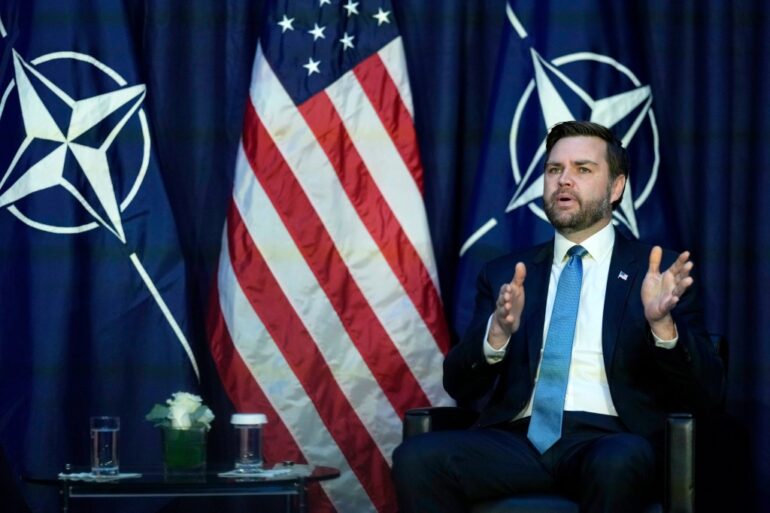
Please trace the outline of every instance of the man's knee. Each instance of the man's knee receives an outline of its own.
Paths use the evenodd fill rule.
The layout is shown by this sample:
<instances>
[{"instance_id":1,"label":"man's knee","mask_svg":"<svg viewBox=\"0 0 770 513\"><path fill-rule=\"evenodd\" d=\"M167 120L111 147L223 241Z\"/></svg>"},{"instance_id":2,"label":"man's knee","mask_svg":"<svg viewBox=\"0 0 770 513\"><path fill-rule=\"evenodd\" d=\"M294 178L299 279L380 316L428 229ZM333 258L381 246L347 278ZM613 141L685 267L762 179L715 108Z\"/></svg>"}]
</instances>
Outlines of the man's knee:
<instances>
[{"instance_id":1,"label":"man's knee","mask_svg":"<svg viewBox=\"0 0 770 513\"><path fill-rule=\"evenodd\" d=\"M625 433L608 436L596 441L587 454L583 463L584 471L592 476L597 481L606 482L609 487L617 481L626 482L630 479L635 480L639 484L643 481L653 484L656 467L653 447L646 439L640 436Z\"/></svg>"},{"instance_id":2,"label":"man's knee","mask_svg":"<svg viewBox=\"0 0 770 513\"><path fill-rule=\"evenodd\" d=\"M408 483L426 474L430 468L434 467L437 459L441 453L442 446L440 442L436 440L435 434L430 433L428 434L420 435L407 439L394 450L393 457L393 462L392 471L394 479L397 483Z\"/></svg>"},{"instance_id":3,"label":"man's knee","mask_svg":"<svg viewBox=\"0 0 770 513\"><path fill-rule=\"evenodd\" d=\"M411 438L403 442L394 450L392 460L393 458L392 471L395 477L409 471L407 470L421 463L421 459L419 455L420 450L413 441L415 439Z\"/></svg>"}]
</instances>

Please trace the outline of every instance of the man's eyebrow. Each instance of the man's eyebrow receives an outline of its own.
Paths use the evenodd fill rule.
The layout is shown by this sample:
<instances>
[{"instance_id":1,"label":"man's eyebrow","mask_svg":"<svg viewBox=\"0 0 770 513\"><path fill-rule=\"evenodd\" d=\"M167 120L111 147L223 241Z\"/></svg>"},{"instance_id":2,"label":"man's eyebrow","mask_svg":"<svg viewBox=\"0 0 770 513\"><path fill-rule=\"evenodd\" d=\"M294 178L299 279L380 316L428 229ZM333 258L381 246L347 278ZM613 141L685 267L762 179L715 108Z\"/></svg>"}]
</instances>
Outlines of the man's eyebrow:
<instances>
[{"instance_id":1,"label":"man's eyebrow","mask_svg":"<svg viewBox=\"0 0 770 513\"><path fill-rule=\"evenodd\" d=\"M598 166L599 164L593 160L587 159L579 160L571 162L575 165L580 166L588 164ZM554 161L549 161L545 163L545 167L549 167L553 166L557 167L561 167L564 165L560 162Z\"/></svg>"}]
</instances>

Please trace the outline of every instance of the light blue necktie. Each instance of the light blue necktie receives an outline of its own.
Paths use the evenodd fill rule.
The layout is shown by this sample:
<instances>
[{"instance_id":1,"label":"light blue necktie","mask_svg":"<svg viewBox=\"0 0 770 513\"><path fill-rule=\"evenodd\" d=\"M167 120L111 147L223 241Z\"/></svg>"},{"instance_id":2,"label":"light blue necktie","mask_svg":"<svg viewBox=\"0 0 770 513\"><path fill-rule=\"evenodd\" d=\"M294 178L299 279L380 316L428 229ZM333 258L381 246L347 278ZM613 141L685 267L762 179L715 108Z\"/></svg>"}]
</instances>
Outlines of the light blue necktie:
<instances>
[{"instance_id":1,"label":"light blue necktie","mask_svg":"<svg viewBox=\"0 0 770 513\"><path fill-rule=\"evenodd\" d=\"M528 437L534 446L543 454L561 437L563 411L571 358L571 355L582 282L582 257L588 252L581 246L575 245L566 253L570 257L559 278L548 331L533 401Z\"/></svg>"}]
</instances>

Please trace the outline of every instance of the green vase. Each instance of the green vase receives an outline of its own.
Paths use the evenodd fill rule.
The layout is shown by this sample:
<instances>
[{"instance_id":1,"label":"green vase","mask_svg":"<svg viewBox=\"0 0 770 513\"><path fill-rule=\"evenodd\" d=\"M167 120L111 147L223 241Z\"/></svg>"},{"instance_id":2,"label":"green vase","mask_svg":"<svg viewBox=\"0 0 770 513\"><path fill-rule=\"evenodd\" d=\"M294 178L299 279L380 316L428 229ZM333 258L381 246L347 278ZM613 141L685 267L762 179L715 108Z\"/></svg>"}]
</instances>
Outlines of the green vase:
<instances>
[{"instance_id":1,"label":"green vase","mask_svg":"<svg viewBox=\"0 0 770 513\"><path fill-rule=\"evenodd\" d=\"M170 472L201 472L205 470L206 464L206 441L207 429L195 427L188 429L176 429L165 427L162 429L163 443L163 457L165 469Z\"/></svg>"}]
</instances>

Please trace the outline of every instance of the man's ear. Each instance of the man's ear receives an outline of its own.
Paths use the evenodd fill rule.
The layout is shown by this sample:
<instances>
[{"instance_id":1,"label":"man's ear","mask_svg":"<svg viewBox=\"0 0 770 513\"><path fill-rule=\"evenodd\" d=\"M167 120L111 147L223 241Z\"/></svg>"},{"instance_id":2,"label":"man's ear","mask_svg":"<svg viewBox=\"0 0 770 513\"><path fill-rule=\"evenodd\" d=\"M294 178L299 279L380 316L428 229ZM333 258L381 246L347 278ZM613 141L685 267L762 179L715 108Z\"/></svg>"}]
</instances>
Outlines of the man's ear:
<instances>
[{"instance_id":1,"label":"man's ear","mask_svg":"<svg viewBox=\"0 0 770 513\"><path fill-rule=\"evenodd\" d=\"M622 197L626 182L626 176L621 174L615 178L612 185L611 194L611 205L618 201Z\"/></svg>"}]
</instances>

